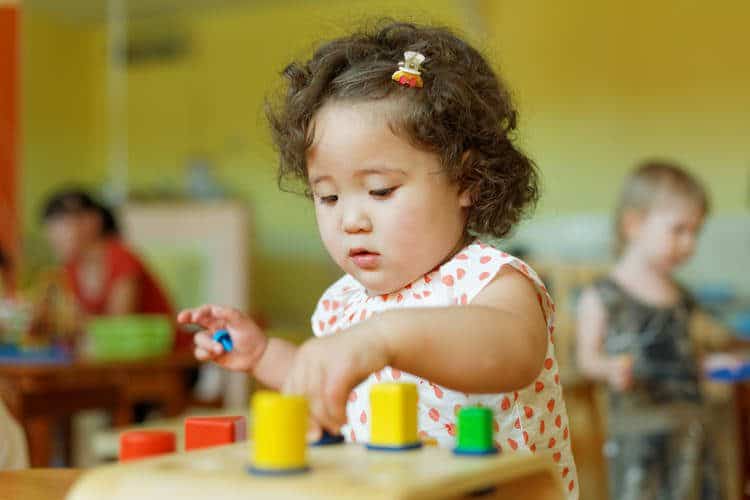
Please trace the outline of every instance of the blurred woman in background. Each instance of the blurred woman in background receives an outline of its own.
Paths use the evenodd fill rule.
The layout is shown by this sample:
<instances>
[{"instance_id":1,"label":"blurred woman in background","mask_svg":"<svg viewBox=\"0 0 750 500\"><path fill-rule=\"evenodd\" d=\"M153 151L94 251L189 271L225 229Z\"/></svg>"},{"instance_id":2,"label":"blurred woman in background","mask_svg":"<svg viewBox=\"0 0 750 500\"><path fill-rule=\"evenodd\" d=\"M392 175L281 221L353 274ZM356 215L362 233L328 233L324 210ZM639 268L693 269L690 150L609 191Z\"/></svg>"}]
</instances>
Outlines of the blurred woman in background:
<instances>
[{"instance_id":1,"label":"blurred woman in background","mask_svg":"<svg viewBox=\"0 0 750 500\"><path fill-rule=\"evenodd\" d=\"M167 294L137 254L129 248L121 238L117 222L111 210L97 201L85 191L72 189L59 192L50 197L42 213L42 219L47 237L53 250L63 266L64 278L77 303L81 323L85 325L86 319L91 316L139 314L159 314L166 315L175 327L174 351L186 351L192 347L192 336L174 325L174 312ZM134 406L134 417L136 422L143 421L154 407L150 403L142 402ZM186 373L186 385L191 388L197 377L197 369L188 369Z\"/></svg>"},{"instance_id":2,"label":"blurred woman in background","mask_svg":"<svg viewBox=\"0 0 750 500\"><path fill-rule=\"evenodd\" d=\"M42 214L42 219L51 247L62 264L66 282L75 297L78 308L84 317L98 315L150 314L163 314L172 319L174 315L170 301L163 289L138 256L120 238L119 229L113 213L83 190L66 190L54 194L47 202ZM177 346L189 345L189 341L178 335Z\"/></svg>"}]
</instances>

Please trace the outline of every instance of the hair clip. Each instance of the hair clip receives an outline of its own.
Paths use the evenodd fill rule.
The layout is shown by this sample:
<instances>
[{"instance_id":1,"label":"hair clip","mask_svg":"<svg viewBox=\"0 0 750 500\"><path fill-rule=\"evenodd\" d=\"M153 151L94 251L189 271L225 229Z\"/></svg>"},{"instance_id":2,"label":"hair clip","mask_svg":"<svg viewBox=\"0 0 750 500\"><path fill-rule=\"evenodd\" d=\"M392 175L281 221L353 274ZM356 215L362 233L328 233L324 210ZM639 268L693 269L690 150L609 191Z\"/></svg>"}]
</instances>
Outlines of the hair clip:
<instances>
[{"instance_id":1,"label":"hair clip","mask_svg":"<svg viewBox=\"0 0 750 500\"><path fill-rule=\"evenodd\" d=\"M423 88L423 81L421 75L420 68L425 59L424 55L418 52L412 51L406 51L404 54L404 61L399 62L399 70L393 73L392 80L398 82L399 84L413 88Z\"/></svg>"}]
</instances>

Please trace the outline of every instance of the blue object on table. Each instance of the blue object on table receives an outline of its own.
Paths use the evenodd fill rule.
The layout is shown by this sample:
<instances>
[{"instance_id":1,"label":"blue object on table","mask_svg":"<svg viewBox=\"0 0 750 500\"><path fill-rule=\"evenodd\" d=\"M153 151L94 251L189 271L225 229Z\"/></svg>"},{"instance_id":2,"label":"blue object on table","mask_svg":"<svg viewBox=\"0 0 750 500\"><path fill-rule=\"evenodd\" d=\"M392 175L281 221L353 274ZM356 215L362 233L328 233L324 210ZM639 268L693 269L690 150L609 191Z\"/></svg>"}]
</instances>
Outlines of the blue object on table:
<instances>
[{"instance_id":1,"label":"blue object on table","mask_svg":"<svg viewBox=\"0 0 750 500\"><path fill-rule=\"evenodd\" d=\"M39 365L44 364L68 364L72 362L72 356L69 351L59 346L55 346L40 348L20 348L16 345L4 344L0 344L0 364L35 364Z\"/></svg>"},{"instance_id":2,"label":"blue object on table","mask_svg":"<svg viewBox=\"0 0 750 500\"><path fill-rule=\"evenodd\" d=\"M745 362L734 368L724 367L711 370L708 371L708 376L711 380L726 382L735 382L744 381L750 379L750 362Z\"/></svg>"},{"instance_id":3,"label":"blue object on table","mask_svg":"<svg viewBox=\"0 0 750 500\"><path fill-rule=\"evenodd\" d=\"M345 438L341 435L334 435L323 429L320 439L312 443L311 442L311 446L322 446L343 443Z\"/></svg>"},{"instance_id":4,"label":"blue object on table","mask_svg":"<svg viewBox=\"0 0 750 500\"><path fill-rule=\"evenodd\" d=\"M233 348L233 344L230 335L228 331L224 329L215 332L213 336L213 340L220 343L226 352L231 352Z\"/></svg>"}]
</instances>

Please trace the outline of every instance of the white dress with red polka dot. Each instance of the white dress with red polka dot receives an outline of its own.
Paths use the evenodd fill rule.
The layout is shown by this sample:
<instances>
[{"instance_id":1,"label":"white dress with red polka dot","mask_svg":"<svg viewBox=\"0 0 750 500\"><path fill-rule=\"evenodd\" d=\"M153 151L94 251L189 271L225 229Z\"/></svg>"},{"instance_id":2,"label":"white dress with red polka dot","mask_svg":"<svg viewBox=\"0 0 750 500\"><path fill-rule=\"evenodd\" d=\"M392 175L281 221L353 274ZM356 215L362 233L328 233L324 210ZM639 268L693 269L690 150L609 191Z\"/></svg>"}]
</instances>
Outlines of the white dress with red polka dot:
<instances>
[{"instance_id":1,"label":"white dress with red polka dot","mask_svg":"<svg viewBox=\"0 0 750 500\"><path fill-rule=\"evenodd\" d=\"M418 416L420 438L437 441L440 446L454 447L457 413L462 406L481 405L492 409L494 413L495 445L503 452L549 453L557 464L570 500L578 498L577 475L570 444L568 418L562 394L553 342L554 327L553 322L554 305L543 283L534 271L519 259L476 240L456 254L451 260L396 292L379 296L369 296L362 285L349 274L341 278L323 294L312 317L313 332L317 336L325 336L345 329L382 311L396 308L437 307L469 304L505 265L510 265L528 277L536 287L538 299L545 314L549 334L547 352L543 367L535 381L525 388L510 393L488 394L468 394L451 390L395 368L387 367L371 375L351 392L347 406L348 422L342 430L347 440L365 442L369 439L369 389L373 384L383 381L407 381L417 385L419 396Z\"/></svg>"}]
</instances>

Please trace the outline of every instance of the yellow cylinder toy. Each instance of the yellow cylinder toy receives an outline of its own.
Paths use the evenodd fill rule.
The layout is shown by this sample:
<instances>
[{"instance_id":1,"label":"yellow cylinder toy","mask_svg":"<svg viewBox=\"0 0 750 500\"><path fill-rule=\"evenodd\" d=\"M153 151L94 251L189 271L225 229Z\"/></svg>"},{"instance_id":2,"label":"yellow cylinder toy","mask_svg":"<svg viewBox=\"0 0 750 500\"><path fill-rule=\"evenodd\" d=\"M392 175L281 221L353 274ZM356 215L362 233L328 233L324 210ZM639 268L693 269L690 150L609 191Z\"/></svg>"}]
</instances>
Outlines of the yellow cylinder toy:
<instances>
[{"instance_id":1,"label":"yellow cylinder toy","mask_svg":"<svg viewBox=\"0 0 750 500\"><path fill-rule=\"evenodd\" d=\"M268 391L258 391L253 397L251 405L252 437L253 444L250 469L251 473L277 475L300 473L308 470L306 454L307 447L306 438L309 411L307 401L303 396L285 395Z\"/></svg>"},{"instance_id":2,"label":"yellow cylinder toy","mask_svg":"<svg viewBox=\"0 0 750 500\"><path fill-rule=\"evenodd\" d=\"M372 387L370 393L371 418L370 441L367 445L369 449L379 450L394 451L417 448L421 446L417 431L417 406L418 398L416 385L409 383L398 383L390 382L377 384Z\"/></svg>"}]
</instances>

